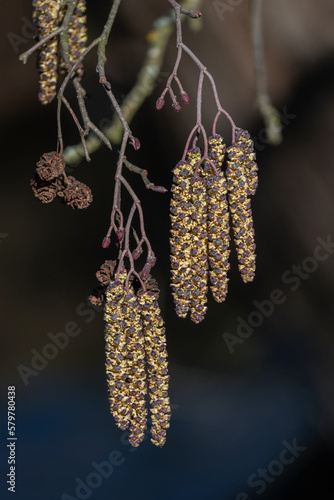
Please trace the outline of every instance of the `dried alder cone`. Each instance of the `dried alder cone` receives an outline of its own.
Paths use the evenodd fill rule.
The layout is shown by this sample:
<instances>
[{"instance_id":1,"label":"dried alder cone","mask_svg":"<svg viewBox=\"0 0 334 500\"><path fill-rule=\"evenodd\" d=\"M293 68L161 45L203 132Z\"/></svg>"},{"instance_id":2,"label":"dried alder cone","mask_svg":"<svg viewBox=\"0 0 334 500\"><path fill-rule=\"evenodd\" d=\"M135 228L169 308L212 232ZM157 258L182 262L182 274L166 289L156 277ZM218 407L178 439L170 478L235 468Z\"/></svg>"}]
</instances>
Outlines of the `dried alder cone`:
<instances>
[{"instance_id":1,"label":"dried alder cone","mask_svg":"<svg viewBox=\"0 0 334 500\"><path fill-rule=\"evenodd\" d=\"M226 149L222 136L216 135L209 138L207 144L208 152L207 159L201 162L202 155L199 148L189 149L185 160L180 162L173 170L174 175L170 210L171 218L171 286L176 312L184 319L189 311L191 320L197 323L203 320L206 310L208 284L209 280L212 294L217 303L226 300L227 291L230 247L230 216L232 221L234 240L238 256L239 270L245 283L253 280L255 273L255 248L253 223L249 195L254 194L257 186L257 169L253 143L247 131L237 128L235 132L235 141L227 150L228 159L227 170L223 171L223 162Z\"/></svg>"},{"instance_id":2,"label":"dried alder cone","mask_svg":"<svg viewBox=\"0 0 334 500\"><path fill-rule=\"evenodd\" d=\"M77 180L72 176L67 177L67 178L67 184L65 188L61 193L61 197L62 196L65 203L74 209L81 209L89 207L93 200L92 194L90 188L86 185Z\"/></svg>"},{"instance_id":3,"label":"dried alder cone","mask_svg":"<svg viewBox=\"0 0 334 500\"><path fill-rule=\"evenodd\" d=\"M47 104L55 98L59 71L63 72L70 68L80 56L86 47L87 36L86 27L86 15L85 17L86 4L85 0L79 0L70 22L67 36L68 44L68 61L66 61L64 55L60 54L59 41L57 36L50 39L41 46L38 57L38 64L40 85L40 89L38 97L42 104ZM68 5L61 0L33 0L33 20L37 30L37 38L40 40L51 34L60 27L65 15L66 11ZM82 66L79 66L76 73L79 78L82 76L83 72Z\"/></svg>"},{"instance_id":4,"label":"dried alder cone","mask_svg":"<svg viewBox=\"0 0 334 500\"><path fill-rule=\"evenodd\" d=\"M72 176L67 176L65 172L65 161L61 154L54 151L43 154L36 166L36 172L30 183L34 194L43 203L50 203L58 196L68 205L75 209L87 208L93 200L92 194L90 188L77 180Z\"/></svg>"},{"instance_id":5,"label":"dried alder cone","mask_svg":"<svg viewBox=\"0 0 334 500\"><path fill-rule=\"evenodd\" d=\"M170 416L170 405L168 393L168 385L169 381L165 329L157 301L158 295L158 287L156 281L149 275L145 281L145 289L129 275L124 267L117 273L117 261L106 260L96 275L101 284L99 292L94 292L89 299L96 306L98 295L105 307L106 370L108 387L110 410L118 427L123 430L129 429L129 441L132 446L136 447L144 440L148 417L147 398L149 402L151 421L151 442L161 448L166 442L166 430L169 426Z\"/></svg>"}]
</instances>

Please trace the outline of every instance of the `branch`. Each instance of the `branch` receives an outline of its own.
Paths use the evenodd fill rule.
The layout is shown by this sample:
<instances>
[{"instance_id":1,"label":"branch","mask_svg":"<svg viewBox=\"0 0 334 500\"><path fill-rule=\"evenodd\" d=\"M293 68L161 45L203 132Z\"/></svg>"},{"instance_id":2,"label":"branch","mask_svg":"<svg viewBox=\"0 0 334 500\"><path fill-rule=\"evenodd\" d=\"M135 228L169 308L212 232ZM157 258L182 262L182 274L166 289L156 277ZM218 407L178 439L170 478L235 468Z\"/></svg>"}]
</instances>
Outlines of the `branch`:
<instances>
[{"instance_id":1,"label":"branch","mask_svg":"<svg viewBox=\"0 0 334 500\"><path fill-rule=\"evenodd\" d=\"M63 29L62 25L61 27L57 28L56 30L40 40L33 46L25 52L19 56L19 60L23 62L25 65L27 61L30 55L31 55L38 49L48 41L61 33Z\"/></svg>"},{"instance_id":2,"label":"branch","mask_svg":"<svg viewBox=\"0 0 334 500\"><path fill-rule=\"evenodd\" d=\"M151 31L147 34L147 39L149 43L148 49L141 69L137 77L136 83L123 102L120 109L125 120L129 124L147 97L151 95L156 85L156 80L161 70L168 41L175 28L175 22L174 9L169 14L157 19L153 24ZM120 144L123 133L123 126L117 113L113 117L110 125L104 129L104 134L112 144ZM80 144L67 147L64 151L64 157L68 165L77 165L85 156L83 148ZM102 145L102 141L92 133L86 140L87 149L90 155L98 150ZM192 11L198 9L204 0L186 0L183 4L184 7Z\"/></svg>"},{"instance_id":3,"label":"branch","mask_svg":"<svg viewBox=\"0 0 334 500\"><path fill-rule=\"evenodd\" d=\"M182 8L179 3L174 0L168 0L171 5L172 5L174 9L180 9L180 13L186 15L191 18L196 19L202 16L201 12L197 11L193 11L187 10Z\"/></svg>"},{"instance_id":4,"label":"branch","mask_svg":"<svg viewBox=\"0 0 334 500\"><path fill-rule=\"evenodd\" d=\"M156 186L152 183L150 182L148 178L148 174L147 170L146 170L134 165L125 158L124 157L123 163L129 171L135 172L135 173L140 175L147 189L150 189L157 192L164 193L168 191L167 189L162 186Z\"/></svg>"},{"instance_id":5,"label":"branch","mask_svg":"<svg viewBox=\"0 0 334 500\"><path fill-rule=\"evenodd\" d=\"M69 7L64 18L62 34L60 38L61 47L63 51L63 55L66 65L69 69L68 73L61 86L58 93L58 100L65 103L64 92L77 67L94 46L99 45L98 54L99 65L100 63L104 54L103 63L103 69L105 61L105 47L121 0L115 1L109 14L107 22L100 37L96 38L82 54L73 65L70 64L69 47L67 36L68 32L69 21L73 13L73 9L75 8L76 0L71 0ZM90 119L85 104L85 98L86 92L77 79L73 79L73 83L76 90L80 112L85 126L85 137L89 131L93 131L108 148L112 150L112 145L108 139ZM58 106L58 137L61 153L63 148L63 144L60 121L60 109L61 103ZM86 160L90 162L90 159L85 139L81 134L82 144L82 148L85 154ZM77 117L74 121L78 122Z\"/></svg>"},{"instance_id":6,"label":"branch","mask_svg":"<svg viewBox=\"0 0 334 500\"><path fill-rule=\"evenodd\" d=\"M171 85L175 80L180 90L181 99L186 103L190 102L188 96L184 91L179 81L177 74L183 53L183 51L187 53L200 70L200 76L197 94L197 122L188 139L187 143L188 147L192 136L197 129L198 133L202 132L205 144L206 144L206 134L204 128L201 123L201 116L202 94L203 77L206 76L210 81L217 108L217 113L213 123L213 134L215 134L217 121L220 115L223 114L227 117L232 127L232 140L234 143L236 126L232 118L226 110L222 106L220 102L216 86L214 79L207 69L200 60L187 45L183 44L181 19L182 9L178 2L173 0L169 0L175 11L176 22L177 58L172 72L168 80L165 88L156 104L157 109L161 109L165 103L164 98L165 94L169 92L172 102L173 108L177 111L181 111L181 106L177 101ZM200 163L205 159L210 160L206 157L207 149L205 145L205 151Z\"/></svg>"},{"instance_id":7,"label":"branch","mask_svg":"<svg viewBox=\"0 0 334 500\"><path fill-rule=\"evenodd\" d=\"M262 0L253 0L251 19L255 66L256 81L257 103L260 112L265 122L267 138L269 143L273 145L277 145L281 143L282 139L282 124L280 116L278 112L272 103L268 90L264 52L263 31L263 10Z\"/></svg>"}]
</instances>

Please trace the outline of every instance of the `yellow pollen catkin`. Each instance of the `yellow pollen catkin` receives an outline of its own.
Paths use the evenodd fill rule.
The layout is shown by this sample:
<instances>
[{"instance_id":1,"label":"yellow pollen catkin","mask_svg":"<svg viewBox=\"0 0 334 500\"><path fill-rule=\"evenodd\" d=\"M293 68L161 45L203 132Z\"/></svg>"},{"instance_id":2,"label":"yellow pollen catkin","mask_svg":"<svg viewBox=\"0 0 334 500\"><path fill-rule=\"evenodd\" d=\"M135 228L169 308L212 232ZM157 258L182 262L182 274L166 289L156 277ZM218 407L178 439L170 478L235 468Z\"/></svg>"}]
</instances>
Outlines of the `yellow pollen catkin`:
<instances>
[{"instance_id":1,"label":"yellow pollen catkin","mask_svg":"<svg viewBox=\"0 0 334 500\"><path fill-rule=\"evenodd\" d=\"M191 257L190 253L191 249L192 237L190 232L191 224L191 212L192 208L191 199L191 186L192 166L185 162L180 162L173 170L174 176L172 190L172 196L170 208L171 222L171 234L170 238L171 258L171 285L176 311L179 317L186 318L190 304L190 293L191 283L188 276L190 267Z\"/></svg>"},{"instance_id":2,"label":"yellow pollen catkin","mask_svg":"<svg viewBox=\"0 0 334 500\"><path fill-rule=\"evenodd\" d=\"M227 274L230 267L229 260L230 251L229 220L229 215L227 197L227 185L224 173L221 170L218 175L210 175L205 179L207 191L208 207L208 249L210 268L209 274L211 285L211 291L214 298L217 302L222 302L226 299L228 280Z\"/></svg>"},{"instance_id":3,"label":"yellow pollen catkin","mask_svg":"<svg viewBox=\"0 0 334 500\"><path fill-rule=\"evenodd\" d=\"M248 196L248 181L245 172L245 164L240 160L239 153L239 149L234 146L227 149L230 160L226 172L228 190L229 206L233 226L234 240L237 252L240 273L242 278L245 283L253 280L255 273L256 263L254 234L252 213L250 203Z\"/></svg>"},{"instance_id":4,"label":"yellow pollen catkin","mask_svg":"<svg viewBox=\"0 0 334 500\"><path fill-rule=\"evenodd\" d=\"M254 149L254 144L252 140L248 131L238 128L237 127L235 135L236 138L235 143L236 150L235 154L235 158L238 158L238 161L243 164L248 184L248 195L254 195L256 191L258 184L258 174L257 176L258 167L256 161L256 155Z\"/></svg>"},{"instance_id":5,"label":"yellow pollen catkin","mask_svg":"<svg viewBox=\"0 0 334 500\"><path fill-rule=\"evenodd\" d=\"M141 310L136 295L132 293L125 296L124 301L123 312L126 317L126 325L125 329L127 350L126 354L127 364L127 376L126 380L130 423L129 432L129 441L132 446L136 447L141 443L144 438L147 425L147 415L146 402L147 386L145 364L145 344L142 320L141 319Z\"/></svg>"},{"instance_id":6,"label":"yellow pollen catkin","mask_svg":"<svg viewBox=\"0 0 334 500\"><path fill-rule=\"evenodd\" d=\"M110 410L118 427L123 430L127 429L130 423L130 411L128 403L127 372L127 360L126 329L128 326L128 319L124 309L124 302L126 295L126 291L124 283L125 276L121 274L119 281L112 282L108 287L106 292L105 321L106 363L106 370L109 396Z\"/></svg>"},{"instance_id":7,"label":"yellow pollen catkin","mask_svg":"<svg viewBox=\"0 0 334 500\"><path fill-rule=\"evenodd\" d=\"M39 52L38 63L40 90L38 96L41 103L46 104L50 103L56 95L56 91L58 74L58 38L54 37L43 44ZM41 39L49 35L59 27L59 12L61 0L46 1L40 0L33 1L33 21L37 28L37 38Z\"/></svg>"},{"instance_id":8,"label":"yellow pollen catkin","mask_svg":"<svg viewBox=\"0 0 334 500\"><path fill-rule=\"evenodd\" d=\"M161 447L165 444L166 438L166 430L170 425L170 414L171 410L168 392L169 381L167 355L165 328L154 293L147 291L140 291L138 294L138 301L141 307L145 344L148 379L148 386L150 405L150 410L152 422L151 427L151 442L157 446Z\"/></svg>"},{"instance_id":9,"label":"yellow pollen catkin","mask_svg":"<svg viewBox=\"0 0 334 500\"><path fill-rule=\"evenodd\" d=\"M192 282L191 295L191 300L190 317L196 324L202 321L207 310L207 294L208 288L207 284L208 278L208 265L207 246L208 242L207 225L207 198L204 183L200 177L193 177L191 183L191 201L192 205L190 233L191 237L190 265L189 272L190 278Z\"/></svg>"},{"instance_id":10,"label":"yellow pollen catkin","mask_svg":"<svg viewBox=\"0 0 334 500\"><path fill-rule=\"evenodd\" d=\"M68 39L70 64L73 65L85 50L87 42L87 27L86 4L86 0L79 0L70 21L68 33ZM81 62L76 69L76 77L80 80L83 75L83 66ZM60 54L60 70L63 74L67 72L66 65ZM66 5L62 11L62 16L65 15L67 6Z\"/></svg>"}]
</instances>

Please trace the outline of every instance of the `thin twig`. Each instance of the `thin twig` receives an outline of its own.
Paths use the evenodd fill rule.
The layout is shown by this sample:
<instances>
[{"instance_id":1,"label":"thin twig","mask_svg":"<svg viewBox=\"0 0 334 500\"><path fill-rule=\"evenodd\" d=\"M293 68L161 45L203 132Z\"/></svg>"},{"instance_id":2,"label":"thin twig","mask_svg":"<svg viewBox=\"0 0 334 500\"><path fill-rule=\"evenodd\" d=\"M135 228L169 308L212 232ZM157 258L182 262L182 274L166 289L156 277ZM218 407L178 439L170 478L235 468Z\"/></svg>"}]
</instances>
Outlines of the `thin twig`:
<instances>
[{"instance_id":1,"label":"thin twig","mask_svg":"<svg viewBox=\"0 0 334 500\"><path fill-rule=\"evenodd\" d=\"M125 120L129 124L142 104L148 96L152 93L157 82L157 78L161 70L168 41L175 28L175 23L174 8L169 13L154 21L152 28L147 37L149 44L145 58L141 69L138 74L136 82L133 88L125 98L120 107ZM122 139L124 129L116 112L112 119L111 124L104 129L105 136L109 139L112 144L119 144ZM84 156L83 146L79 145L69 146L64 150L64 157L68 165L78 165ZM101 147L102 141L92 133L86 140L88 152L92 154ZM185 0L183 3L185 10L193 11L197 11L203 2L203 0Z\"/></svg>"},{"instance_id":2,"label":"thin twig","mask_svg":"<svg viewBox=\"0 0 334 500\"><path fill-rule=\"evenodd\" d=\"M177 104L175 96L171 88L171 82L175 79L180 88L177 73L180 63L182 57L183 51L187 53L193 62L196 64L200 71L200 76L197 97L197 128L202 130L201 123L201 108L202 94L203 76L205 75L210 81L217 109L217 113L213 123L213 134L215 134L217 121L220 115L224 114L231 124L232 130L232 140L234 143L235 137L235 132L236 126L231 116L222 106L219 99L216 85L214 79L207 69L200 60L187 45L184 44L182 38L182 30L181 19L182 9L179 3L174 0L169 0L175 10L176 24L176 37L177 55L173 70L167 81L166 86L160 97L162 101L167 91L169 91L172 100L172 104L175 109L179 110L176 105ZM189 147L189 143L194 132L193 128L188 139L186 147ZM182 157L184 158L186 153L186 149ZM206 153L200 162L202 162L206 155ZM206 136L203 127L205 141Z\"/></svg>"},{"instance_id":3,"label":"thin twig","mask_svg":"<svg viewBox=\"0 0 334 500\"><path fill-rule=\"evenodd\" d=\"M282 140L282 123L279 113L273 105L269 95L268 89L264 51L263 30L263 7L262 0L253 0L251 17L252 33L256 80L257 102L261 114L262 114L266 127L267 138L269 143L275 145L280 144Z\"/></svg>"},{"instance_id":4,"label":"thin twig","mask_svg":"<svg viewBox=\"0 0 334 500\"><path fill-rule=\"evenodd\" d=\"M25 65L27 61L30 55L31 55L38 49L48 41L53 38L57 36L62 32L63 28L62 26L58 28L55 31L44 37L35 44L29 49L25 52L23 53L19 56L19 60Z\"/></svg>"},{"instance_id":5,"label":"thin twig","mask_svg":"<svg viewBox=\"0 0 334 500\"><path fill-rule=\"evenodd\" d=\"M179 11L180 13L188 16L189 17L196 19L200 17L201 17L202 14L198 11L192 11L184 9L174 0L167 0L170 2L174 9L179 9Z\"/></svg>"}]
</instances>

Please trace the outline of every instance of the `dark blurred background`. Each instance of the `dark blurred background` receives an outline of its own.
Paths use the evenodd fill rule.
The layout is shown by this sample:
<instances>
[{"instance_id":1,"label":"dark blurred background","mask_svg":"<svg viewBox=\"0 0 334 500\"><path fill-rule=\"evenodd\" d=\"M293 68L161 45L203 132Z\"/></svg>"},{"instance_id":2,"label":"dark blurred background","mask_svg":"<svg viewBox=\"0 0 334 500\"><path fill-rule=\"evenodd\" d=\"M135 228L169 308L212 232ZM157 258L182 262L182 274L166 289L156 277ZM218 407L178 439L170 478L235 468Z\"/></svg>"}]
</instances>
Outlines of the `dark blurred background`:
<instances>
[{"instance_id":1,"label":"dark blurred background","mask_svg":"<svg viewBox=\"0 0 334 500\"><path fill-rule=\"evenodd\" d=\"M210 300L206 320L200 325L176 318L169 290L168 217L169 196L147 191L135 174L126 174L142 201L146 215L147 231L159 261L153 271L161 286L160 304L167 328L173 412L166 445L158 450L147 440L137 449L132 449L109 415L104 369L103 313L88 306L87 297L97 284L95 273L103 261L114 256L101 248L111 208L115 160L104 148L94 155L91 163L76 166L74 175L93 189L94 203L88 210L76 211L56 202L44 206L33 196L29 183L40 155L56 147L55 103L43 108L37 100L38 85L34 56L23 67L17 56L31 45L23 18L31 19L30 1L1 2L1 50L0 110L2 175L0 203L1 329L1 498L7 498L7 387L16 385L17 429L16 498L22 500L91 499L236 500L290 500L309 494L317 499L332 494L334 446L333 418L334 346L334 253L330 243L334 237L334 0L306 0L265 2L264 30L269 89L275 106L284 116L283 143L276 148L265 143L264 125L255 104L255 81L249 21L250 1L204 1L202 30L195 34L186 23L183 37L215 77L222 103L240 127L248 128L256 141L260 184L252 203L257 243L257 273L253 284L242 284L233 255L228 298L223 305ZM175 43L172 37L157 87L136 116L131 127L143 146L130 159L149 171L152 182L171 187L171 170L181 157L186 138L194 124L197 69L186 56L179 72L192 104L177 114L167 106L158 114L154 106L175 58ZM168 1L124 0L113 34L108 55L107 74L120 101L133 85L147 46L145 37L156 17L168 11ZM90 96L88 106L96 123L111 116L110 106L96 79L94 55L88 58L84 83ZM90 40L101 31L110 2L88 1ZM51 336L72 327L80 331L63 350L44 350ZM214 114L214 103L207 85L203 107L203 123L209 130ZM268 308L267 318L252 302L269 301L275 289L280 291L281 303ZM65 144L77 143L78 135L69 117L64 113ZM246 339L236 337L240 318L248 322L255 322ZM51 358L31 373L33 356L44 351ZM230 141L229 125L221 118L218 131ZM226 344L226 332L240 343ZM23 37L16 46L10 33Z\"/></svg>"}]
</instances>

